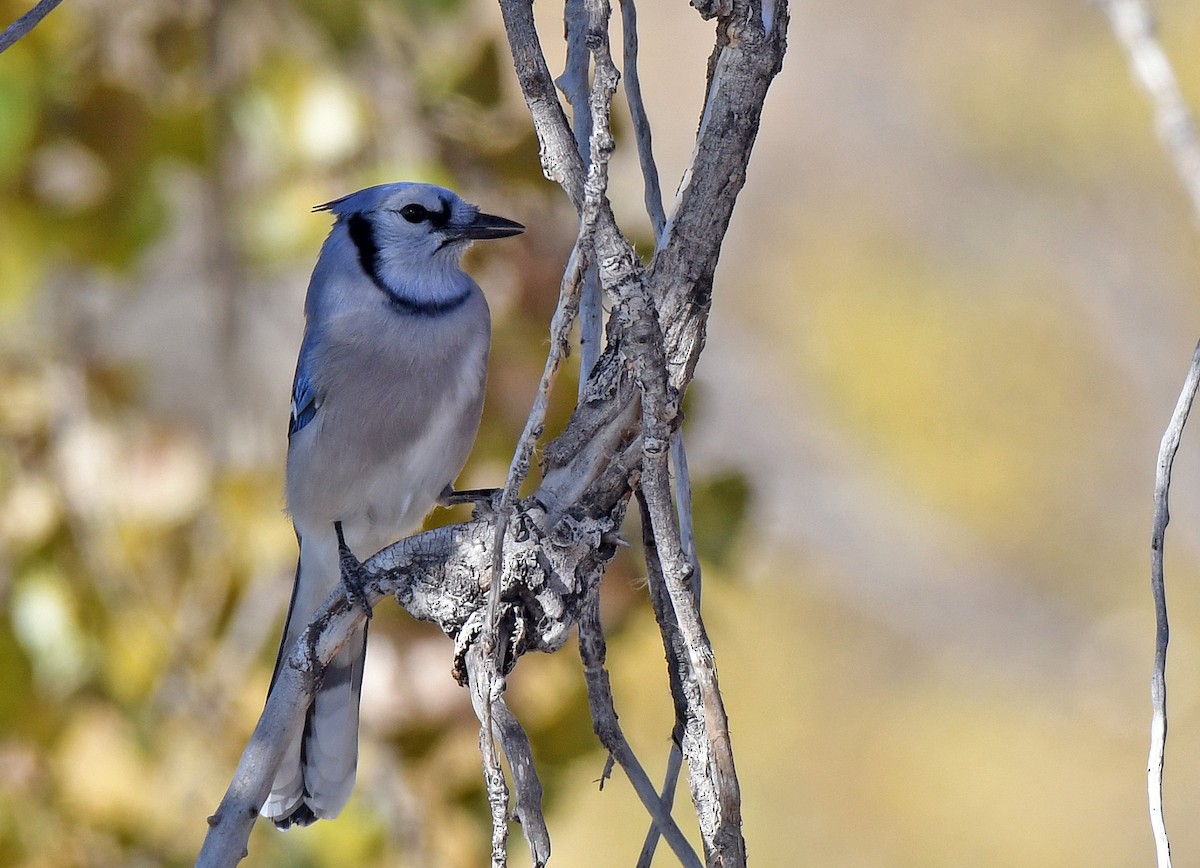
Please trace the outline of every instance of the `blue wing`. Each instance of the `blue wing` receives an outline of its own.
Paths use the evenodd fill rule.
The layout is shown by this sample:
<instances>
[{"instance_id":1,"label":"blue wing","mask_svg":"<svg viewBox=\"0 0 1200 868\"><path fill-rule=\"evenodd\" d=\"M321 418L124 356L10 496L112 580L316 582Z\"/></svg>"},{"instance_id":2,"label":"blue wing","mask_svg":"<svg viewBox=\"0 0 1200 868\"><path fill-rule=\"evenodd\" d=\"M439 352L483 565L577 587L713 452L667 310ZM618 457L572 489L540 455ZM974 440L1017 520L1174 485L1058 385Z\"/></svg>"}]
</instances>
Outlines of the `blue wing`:
<instances>
[{"instance_id":1,"label":"blue wing","mask_svg":"<svg viewBox=\"0 0 1200 868\"><path fill-rule=\"evenodd\" d=\"M288 433L289 440L297 432L304 428L314 417L321 404L319 397L310 377L302 354L296 370L293 386L291 404L291 412Z\"/></svg>"}]
</instances>

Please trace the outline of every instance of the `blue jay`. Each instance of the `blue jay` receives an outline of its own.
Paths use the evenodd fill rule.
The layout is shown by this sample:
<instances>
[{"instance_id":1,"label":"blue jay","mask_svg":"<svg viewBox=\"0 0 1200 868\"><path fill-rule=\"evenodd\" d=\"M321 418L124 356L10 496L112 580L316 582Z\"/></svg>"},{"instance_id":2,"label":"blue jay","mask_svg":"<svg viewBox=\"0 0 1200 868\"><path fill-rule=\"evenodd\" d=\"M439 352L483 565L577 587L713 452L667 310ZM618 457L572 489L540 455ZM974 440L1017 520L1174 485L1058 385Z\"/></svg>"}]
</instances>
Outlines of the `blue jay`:
<instances>
[{"instance_id":1,"label":"blue jay","mask_svg":"<svg viewBox=\"0 0 1200 868\"><path fill-rule=\"evenodd\" d=\"M363 559L416 528L430 508L449 492L468 455L480 422L490 343L490 312L479 286L459 267L462 255L472 241L521 234L522 224L478 211L449 190L427 184L393 183L368 188L313 209L330 211L336 218L313 271L305 304L306 325L293 386L285 494L301 552L275 675L293 644L341 578L334 522L341 521L347 545ZM336 816L348 800L356 774L360 699L366 643L365 626L325 670L299 738L289 745L261 813L281 828Z\"/></svg>"}]
</instances>

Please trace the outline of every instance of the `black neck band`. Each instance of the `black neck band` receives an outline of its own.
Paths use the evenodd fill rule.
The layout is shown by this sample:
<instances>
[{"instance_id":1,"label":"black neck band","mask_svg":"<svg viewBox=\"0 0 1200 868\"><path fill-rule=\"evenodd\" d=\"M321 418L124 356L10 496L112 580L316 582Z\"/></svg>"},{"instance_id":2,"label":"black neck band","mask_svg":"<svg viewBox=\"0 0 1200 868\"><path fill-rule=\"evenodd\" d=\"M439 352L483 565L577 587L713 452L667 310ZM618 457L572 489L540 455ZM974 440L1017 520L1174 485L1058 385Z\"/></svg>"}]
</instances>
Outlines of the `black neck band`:
<instances>
[{"instance_id":1,"label":"black neck band","mask_svg":"<svg viewBox=\"0 0 1200 868\"><path fill-rule=\"evenodd\" d=\"M370 222L359 212L348 217L347 226L350 238L356 248L360 264L364 272L384 295L390 304L400 311L410 315L431 317L446 314L463 305L471 295L469 287L460 294L451 298L436 300L418 300L402 296L380 278L378 270L379 260L379 251Z\"/></svg>"}]
</instances>

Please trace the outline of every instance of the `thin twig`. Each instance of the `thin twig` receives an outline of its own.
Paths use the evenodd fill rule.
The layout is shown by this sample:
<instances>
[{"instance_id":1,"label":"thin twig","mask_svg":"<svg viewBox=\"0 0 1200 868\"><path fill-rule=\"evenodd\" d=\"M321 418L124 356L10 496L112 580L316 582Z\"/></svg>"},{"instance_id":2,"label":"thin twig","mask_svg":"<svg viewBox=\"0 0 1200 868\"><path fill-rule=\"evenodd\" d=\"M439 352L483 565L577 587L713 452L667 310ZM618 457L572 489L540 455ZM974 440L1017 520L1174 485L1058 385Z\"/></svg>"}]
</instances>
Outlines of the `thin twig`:
<instances>
[{"instance_id":1,"label":"thin twig","mask_svg":"<svg viewBox=\"0 0 1200 868\"><path fill-rule=\"evenodd\" d=\"M580 654L583 664L594 731L603 746L622 768L655 825L682 864L691 868L699 868L703 863L687 841L652 782L630 747L618 722L607 671L604 666L606 650L599 614L598 595L594 590L582 604L578 625Z\"/></svg>"},{"instance_id":2,"label":"thin twig","mask_svg":"<svg viewBox=\"0 0 1200 868\"><path fill-rule=\"evenodd\" d=\"M585 167L590 166L593 119L589 104L589 85L588 78L590 54L587 46L588 18L584 0L567 0L564 7L564 22L567 47L564 71L555 82L566 97L572 112L572 127L578 151ZM593 263L585 272L579 312L580 344L578 395L581 399L587 388L587 380L601 354L602 336L602 304L597 272Z\"/></svg>"},{"instance_id":3,"label":"thin twig","mask_svg":"<svg viewBox=\"0 0 1200 868\"><path fill-rule=\"evenodd\" d=\"M590 151L589 144L592 128L592 116L588 106L589 84L589 53L587 45L588 19L584 0L566 0L564 7L564 26L566 45L566 53L564 71L554 82L567 99L572 111L572 126L577 149L586 167Z\"/></svg>"},{"instance_id":4,"label":"thin twig","mask_svg":"<svg viewBox=\"0 0 1200 868\"><path fill-rule=\"evenodd\" d=\"M491 573L486 624L482 639L487 659L492 662L485 678L489 685L480 685L481 709L481 745L485 776L490 797L499 798L502 792L493 780L498 773L503 779L492 735L496 724L492 715L492 697L501 692L499 626L504 538L520 486L528 476L536 443L542 435L552 386L568 348L568 334L578 310L580 276L582 259L578 241L571 253L560 287L559 301L551 322L551 345L535 399L512 459L497 509L498 514L492 544ZM493 862L502 857L494 848L504 842L497 823L504 814L493 801Z\"/></svg>"},{"instance_id":5,"label":"thin twig","mask_svg":"<svg viewBox=\"0 0 1200 868\"><path fill-rule=\"evenodd\" d=\"M1162 439L1158 455L1154 496L1155 507L1151 546L1151 581L1156 617L1156 633L1154 667L1151 683L1152 711L1151 735L1147 774L1150 817L1159 868L1168 868L1171 864L1170 847L1163 812L1163 773L1168 721L1167 716L1166 663L1169 633L1164 574L1164 551L1166 527L1169 521L1168 497L1174 458L1200 382L1200 343L1193 355L1186 380L1167 428Z\"/></svg>"},{"instance_id":6,"label":"thin twig","mask_svg":"<svg viewBox=\"0 0 1200 868\"><path fill-rule=\"evenodd\" d=\"M690 583L692 595L698 608L701 600L701 569L697 549L693 516L691 483L682 426L672 435L670 454L672 468L674 472L674 491L681 546L690 563L693 570Z\"/></svg>"},{"instance_id":7,"label":"thin twig","mask_svg":"<svg viewBox=\"0 0 1200 868\"><path fill-rule=\"evenodd\" d=\"M643 492L639 489L636 493L641 517L643 547L647 572L647 583L650 599L663 642L670 690L675 709L675 718L671 735L671 747L660 797L665 812L671 812L682 764L682 749L688 724L688 700L685 690L689 677L686 655L663 576L658 550ZM657 847L659 832L657 824L651 823L637 864L639 868L650 868Z\"/></svg>"},{"instance_id":8,"label":"thin twig","mask_svg":"<svg viewBox=\"0 0 1200 868\"><path fill-rule=\"evenodd\" d=\"M622 66L625 93L631 116L644 184L644 201L657 246L663 236L666 220L657 168L653 154L651 129L641 92L637 61L638 48L637 13L634 0L620 0L623 39Z\"/></svg>"},{"instance_id":9,"label":"thin twig","mask_svg":"<svg viewBox=\"0 0 1200 868\"><path fill-rule=\"evenodd\" d=\"M38 24L55 8L60 4L63 0L41 0L29 11L21 16L4 30L0 35L0 53L2 53L26 35Z\"/></svg>"},{"instance_id":10,"label":"thin twig","mask_svg":"<svg viewBox=\"0 0 1200 868\"><path fill-rule=\"evenodd\" d=\"M637 14L635 0L620 0L623 39L622 66L625 93L631 116L643 180L645 209L650 220L657 250L665 237L666 219L656 161L653 154L651 126L642 95L637 61L638 49ZM676 504L683 548L693 566L692 587L695 600L699 604L701 581L700 564L696 554L690 478L682 432L681 428L672 435L671 458L674 471ZM661 793L664 811L671 812L682 764L682 737L685 709L681 709L677 717ZM670 666L673 671L678 662L667 639L668 633L677 628L672 619L669 624L663 620L670 601L665 599L656 608ZM651 864L659 836L658 824L651 822L638 862L639 868L647 868ZM683 703L680 679L672 670L671 689L677 703ZM656 570L661 578L661 566L648 564L648 572L653 576ZM643 511L645 529L649 537L649 523Z\"/></svg>"},{"instance_id":11,"label":"thin twig","mask_svg":"<svg viewBox=\"0 0 1200 868\"><path fill-rule=\"evenodd\" d=\"M621 304L620 315L627 343L622 349L635 370L642 397L643 453L641 484L662 561L664 578L687 653L690 673L698 688L696 697L689 696L688 718L703 723L703 740L691 754L693 798L697 805L707 858L715 865L741 866L745 861L745 847L741 832L740 792L734 767L723 703L716 680L712 649L687 582L692 572L678 537L669 480L668 449L680 408L668 393L668 374L658 314L646 290L645 276L637 264L611 257L601 261L601 277L617 289ZM607 0L589 0L590 33L599 37L591 43L596 84L593 90L593 164L589 170L585 199L585 223L594 189L606 182L606 166L596 164L597 138L609 125L607 101L600 99L600 82L610 81L615 90L616 76L603 25L607 20Z\"/></svg>"},{"instance_id":12,"label":"thin twig","mask_svg":"<svg viewBox=\"0 0 1200 868\"><path fill-rule=\"evenodd\" d=\"M689 672L698 690L695 697L684 687L689 703L688 718L702 723L702 741L686 751L691 767L690 779L710 864L725 866L742 866L745 862L745 844L741 832L741 802L724 705L717 682L713 653L689 584L691 568L679 542L671 496L667 455L669 448L669 420L673 418L666 388L666 372L661 360L641 356L637 363L643 403L643 472L640 483L661 557L664 579L687 655ZM653 340L643 346L655 347Z\"/></svg>"},{"instance_id":13,"label":"thin twig","mask_svg":"<svg viewBox=\"0 0 1200 868\"><path fill-rule=\"evenodd\" d=\"M673 742L669 751L667 765L664 775L664 781L660 794L661 809L669 816L672 812L679 779L683 764L682 749L679 744ZM661 835L658 824L652 821L636 864L636 868L648 868L652 865L658 842Z\"/></svg>"},{"instance_id":14,"label":"thin twig","mask_svg":"<svg viewBox=\"0 0 1200 868\"><path fill-rule=\"evenodd\" d=\"M525 732L499 692L489 696L482 691L495 684L491 671L491 662L480 643L473 643L467 651L466 669L473 708L480 719L490 718L494 736L499 739L513 777L516 800L516 814L529 847L535 868L542 868L550 857L550 838L541 808L542 787L533 763L531 746ZM502 770L498 764L485 766L485 777L493 813L498 805L507 805L507 788ZM492 863L497 868L502 868L506 863L507 814L501 811L501 817L493 819ZM481 732L481 751L486 752L495 748L487 746Z\"/></svg>"},{"instance_id":15,"label":"thin twig","mask_svg":"<svg viewBox=\"0 0 1200 868\"><path fill-rule=\"evenodd\" d=\"M495 723L493 709L500 693L495 686L498 682L489 667L479 674L483 677L482 683L470 685L473 692L479 691L485 713L480 732L480 749L490 812L492 830L491 839L491 868L507 868L508 806L508 790L495 742Z\"/></svg>"},{"instance_id":16,"label":"thin twig","mask_svg":"<svg viewBox=\"0 0 1200 868\"><path fill-rule=\"evenodd\" d=\"M1192 202L1194 222L1200 227L1200 142L1196 122L1181 92L1174 70L1156 35L1154 18L1144 0L1103 0L1114 33L1127 54L1134 77L1145 91L1153 108L1156 132ZM1151 683L1152 715L1147 780L1150 820L1159 868L1171 866L1170 847L1163 810L1163 776L1167 730L1166 658L1169 634L1163 567L1165 532L1169 520L1168 497L1172 465L1200 378L1200 347L1198 343L1185 384L1160 446L1156 474L1151 581L1156 613L1155 660Z\"/></svg>"},{"instance_id":17,"label":"thin twig","mask_svg":"<svg viewBox=\"0 0 1200 868\"><path fill-rule=\"evenodd\" d=\"M498 506L499 520L497 521L492 552L493 578L489 595L489 624L495 627L498 617L501 585L499 568L503 558L503 542L511 512L521 486L530 471L536 443L542 435L553 384L569 347L568 340L569 332L578 312L580 283L585 260L581 251L581 238L577 240L569 256L560 287L559 300L550 325L550 348L534 401L512 459Z\"/></svg>"},{"instance_id":18,"label":"thin twig","mask_svg":"<svg viewBox=\"0 0 1200 868\"><path fill-rule=\"evenodd\" d=\"M539 152L545 176L560 185L577 210L581 209L586 169L580 156L578 146L557 96L541 45L529 0L500 0L500 5L516 73L539 140Z\"/></svg>"},{"instance_id":19,"label":"thin twig","mask_svg":"<svg viewBox=\"0 0 1200 868\"><path fill-rule=\"evenodd\" d=\"M1134 76L1148 96L1154 110L1156 131L1179 177L1191 199L1196 223L1200 226L1200 137L1195 120L1183 96L1171 63L1156 36L1154 18L1144 0L1104 0L1103 4L1115 34L1126 52Z\"/></svg>"},{"instance_id":20,"label":"thin twig","mask_svg":"<svg viewBox=\"0 0 1200 868\"><path fill-rule=\"evenodd\" d=\"M650 815L655 833L667 837L668 843L684 865L700 865L699 859L683 837L670 813L673 800L665 798L656 791L618 725L607 674L603 667L605 644L599 617L598 600L594 595L586 603L579 621L580 642L595 730L597 735L626 773ZM609 160L614 145L611 132L611 102L620 77L611 58L608 37L611 8L607 0L587 0L588 32L593 36L590 46L593 57L593 84L589 97L592 133L582 221L585 232L591 235L606 200Z\"/></svg>"}]
</instances>

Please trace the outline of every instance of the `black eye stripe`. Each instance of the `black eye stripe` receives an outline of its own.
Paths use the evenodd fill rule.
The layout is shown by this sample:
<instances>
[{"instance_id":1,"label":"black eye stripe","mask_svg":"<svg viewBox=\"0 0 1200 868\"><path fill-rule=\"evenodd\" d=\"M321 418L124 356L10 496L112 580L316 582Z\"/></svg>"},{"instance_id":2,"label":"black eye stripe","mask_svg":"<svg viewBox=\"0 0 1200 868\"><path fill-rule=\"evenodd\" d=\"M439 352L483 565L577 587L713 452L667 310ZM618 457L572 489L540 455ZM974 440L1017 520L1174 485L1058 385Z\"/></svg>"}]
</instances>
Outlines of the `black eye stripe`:
<instances>
[{"instance_id":1,"label":"black eye stripe","mask_svg":"<svg viewBox=\"0 0 1200 868\"><path fill-rule=\"evenodd\" d=\"M362 213L356 212L347 219L347 232L356 249L361 268L394 308L407 315L426 317L439 316L450 313L465 304L472 294L469 287L458 296L438 301L418 300L403 296L385 282L379 270L380 251L376 241L372 224ZM442 214L432 214L422 209L427 216L435 220L441 220Z\"/></svg>"},{"instance_id":2,"label":"black eye stripe","mask_svg":"<svg viewBox=\"0 0 1200 868\"><path fill-rule=\"evenodd\" d=\"M451 203L445 200L439 200L441 207L439 211L432 211L417 203L410 203L395 211L407 221L414 224L428 221L435 229L442 229L450 222L452 211Z\"/></svg>"}]
</instances>

